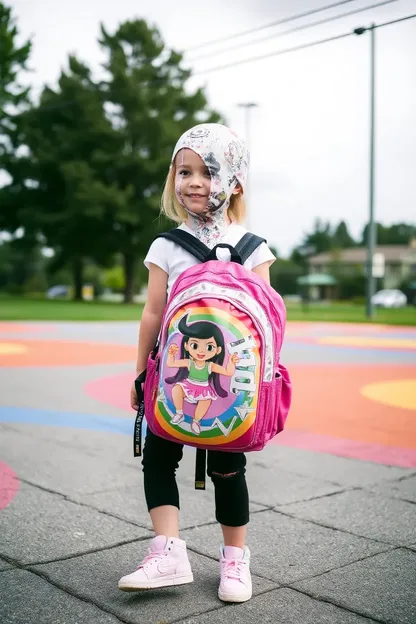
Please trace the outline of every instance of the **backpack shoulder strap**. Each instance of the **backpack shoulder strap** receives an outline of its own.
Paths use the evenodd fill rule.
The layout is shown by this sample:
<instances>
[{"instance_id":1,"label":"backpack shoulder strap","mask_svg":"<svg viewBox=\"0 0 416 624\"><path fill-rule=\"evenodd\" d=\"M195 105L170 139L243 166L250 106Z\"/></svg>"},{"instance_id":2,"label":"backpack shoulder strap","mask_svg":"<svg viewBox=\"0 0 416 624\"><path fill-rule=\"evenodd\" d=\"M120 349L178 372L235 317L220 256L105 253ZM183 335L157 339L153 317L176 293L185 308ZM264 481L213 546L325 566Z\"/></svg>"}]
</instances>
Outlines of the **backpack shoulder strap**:
<instances>
[{"instance_id":1,"label":"backpack shoulder strap","mask_svg":"<svg viewBox=\"0 0 416 624\"><path fill-rule=\"evenodd\" d=\"M195 237L187 232L176 228L167 232L159 234L156 238L165 238L175 243L188 252L201 262L204 262L210 253L210 249L203 243Z\"/></svg>"},{"instance_id":2,"label":"backpack shoulder strap","mask_svg":"<svg viewBox=\"0 0 416 624\"><path fill-rule=\"evenodd\" d=\"M267 241L264 239L251 233L247 232L240 240L235 247L235 249L239 254L242 260L243 264L262 243Z\"/></svg>"}]
</instances>

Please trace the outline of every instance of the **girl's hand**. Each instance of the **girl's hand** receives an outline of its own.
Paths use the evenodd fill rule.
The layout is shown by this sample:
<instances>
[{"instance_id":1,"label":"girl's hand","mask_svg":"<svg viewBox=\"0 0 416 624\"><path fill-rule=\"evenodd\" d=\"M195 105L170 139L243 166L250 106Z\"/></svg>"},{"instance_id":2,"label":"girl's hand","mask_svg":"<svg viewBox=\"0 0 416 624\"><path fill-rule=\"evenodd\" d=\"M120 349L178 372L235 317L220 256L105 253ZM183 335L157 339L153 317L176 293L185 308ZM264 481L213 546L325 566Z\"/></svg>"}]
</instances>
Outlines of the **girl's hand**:
<instances>
[{"instance_id":1,"label":"girl's hand","mask_svg":"<svg viewBox=\"0 0 416 624\"><path fill-rule=\"evenodd\" d=\"M239 362L240 358L238 354L237 353L233 353L235 354L232 354L230 359L233 364L235 365Z\"/></svg>"},{"instance_id":2,"label":"girl's hand","mask_svg":"<svg viewBox=\"0 0 416 624\"><path fill-rule=\"evenodd\" d=\"M136 393L135 383L133 382L130 392L130 403L133 410L138 411L139 407L138 402L137 391Z\"/></svg>"},{"instance_id":3,"label":"girl's hand","mask_svg":"<svg viewBox=\"0 0 416 624\"><path fill-rule=\"evenodd\" d=\"M168 349L168 355L174 358L178 352L179 351L179 347L175 344L171 344Z\"/></svg>"}]
</instances>

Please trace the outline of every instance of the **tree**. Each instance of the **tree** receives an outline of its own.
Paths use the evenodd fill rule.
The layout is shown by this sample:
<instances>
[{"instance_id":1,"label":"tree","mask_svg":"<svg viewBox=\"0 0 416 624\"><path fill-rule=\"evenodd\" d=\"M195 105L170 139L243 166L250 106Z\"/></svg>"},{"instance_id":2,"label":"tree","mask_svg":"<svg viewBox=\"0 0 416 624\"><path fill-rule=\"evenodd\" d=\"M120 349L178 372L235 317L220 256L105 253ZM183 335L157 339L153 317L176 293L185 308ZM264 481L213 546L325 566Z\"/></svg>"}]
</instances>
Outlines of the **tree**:
<instances>
[{"instance_id":1,"label":"tree","mask_svg":"<svg viewBox=\"0 0 416 624\"><path fill-rule=\"evenodd\" d=\"M115 186L124 200L115 205L113 231L117 249L123 256L125 276L125 301L131 301L134 291L138 260L144 256L151 241L160 227L167 225L157 221L162 187L167 174L174 145L181 134L192 125L204 121L219 121L219 115L208 109L206 98L202 90L191 91L185 87L191 73L181 67L182 56L173 50L167 49L158 30L149 26L143 19L122 23L114 34L109 34L102 25L100 43L107 58L105 65L107 75L101 86L109 116L122 141L117 153L106 153L105 179L107 184Z\"/></svg>"},{"instance_id":2,"label":"tree","mask_svg":"<svg viewBox=\"0 0 416 624\"><path fill-rule=\"evenodd\" d=\"M348 230L348 227L345 221L341 221L336 227L332 235L333 246L336 248L349 248L355 246L356 244L354 240L351 236Z\"/></svg>"},{"instance_id":3,"label":"tree","mask_svg":"<svg viewBox=\"0 0 416 624\"><path fill-rule=\"evenodd\" d=\"M30 55L31 47L30 41L26 42L19 46L17 42L18 36L18 30L10 8L0 1L0 172L7 181L0 190L0 204L3 208L0 212L0 230L6 230L13 234L20 226L25 225L24 212L21 208L22 200L26 190L25 175L24 158L19 158L16 152L21 142L21 129L19 113L29 105L29 88L21 85L19 81L22 73L27 70L27 63Z\"/></svg>"},{"instance_id":4,"label":"tree","mask_svg":"<svg viewBox=\"0 0 416 624\"><path fill-rule=\"evenodd\" d=\"M270 281L272 286L279 294L283 295L296 294L298 289L297 280L304 272L303 268L293 262L294 261L277 258L270 268Z\"/></svg>"},{"instance_id":5,"label":"tree","mask_svg":"<svg viewBox=\"0 0 416 624\"><path fill-rule=\"evenodd\" d=\"M376 239L378 245L408 245L410 240L414 237L416 237L416 225L403 223L392 224L391 226L384 226L380 223L376 223ZM368 224L364 227L361 239L361 244L365 245L367 241Z\"/></svg>"},{"instance_id":6,"label":"tree","mask_svg":"<svg viewBox=\"0 0 416 624\"><path fill-rule=\"evenodd\" d=\"M0 289L8 290L15 294L20 293L31 284L36 285L37 292L43 291L47 289L46 266L46 258L43 256L39 247L32 246L28 247L24 237L17 237L13 239L0 241Z\"/></svg>"},{"instance_id":7,"label":"tree","mask_svg":"<svg viewBox=\"0 0 416 624\"><path fill-rule=\"evenodd\" d=\"M0 138L0 156L3 157L10 152L11 144L16 137L16 112L29 102L29 88L21 86L19 82L19 75L26 70L31 48L30 40L19 47L17 44L18 30L9 8L2 2L0 2ZM4 163L3 158L0 163Z\"/></svg>"},{"instance_id":8,"label":"tree","mask_svg":"<svg viewBox=\"0 0 416 624\"><path fill-rule=\"evenodd\" d=\"M307 258L312 255L328 251L333 248L333 243L330 222L322 222L318 217L314 224L314 229L311 233L304 236L303 242L292 251L291 258L292 261L302 267L306 267L307 263Z\"/></svg>"},{"instance_id":9,"label":"tree","mask_svg":"<svg viewBox=\"0 0 416 624\"><path fill-rule=\"evenodd\" d=\"M54 249L55 255L50 268L56 271L67 265L72 269L75 299L82 299L83 272L86 263L90 258L102 264L108 263L115 250L113 243L112 218L115 205L122 204L124 199L114 185L102 183L102 154L116 153L119 148L120 139L105 114L101 95L91 77L89 68L73 56L69 56L69 70L62 71L56 89L45 88L41 96L39 106L33 108L23 116L24 137L29 148L32 167L32 177L37 181L30 198L30 212L37 215L37 223L43 235L45 244Z\"/></svg>"}]
</instances>

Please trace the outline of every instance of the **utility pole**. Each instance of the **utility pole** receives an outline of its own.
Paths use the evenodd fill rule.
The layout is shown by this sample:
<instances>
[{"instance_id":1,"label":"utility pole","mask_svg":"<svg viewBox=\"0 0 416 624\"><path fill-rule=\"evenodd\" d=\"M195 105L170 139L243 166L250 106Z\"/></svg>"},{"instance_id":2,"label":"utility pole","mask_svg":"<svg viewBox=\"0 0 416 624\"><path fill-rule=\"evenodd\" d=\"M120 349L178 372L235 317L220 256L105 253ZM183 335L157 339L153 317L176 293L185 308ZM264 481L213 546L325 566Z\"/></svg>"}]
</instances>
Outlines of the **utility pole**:
<instances>
[{"instance_id":1,"label":"utility pole","mask_svg":"<svg viewBox=\"0 0 416 624\"><path fill-rule=\"evenodd\" d=\"M250 153L251 144L250 140L251 122L251 110L259 105L253 102L238 103L238 107L244 108L245 112L245 140L247 148ZM244 191L246 207L246 226L249 231L250 229L250 212L251 208L250 193L250 185L249 176L248 174L246 185L247 188Z\"/></svg>"},{"instance_id":2,"label":"utility pole","mask_svg":"<svg viewBox=\"0 0 416 624\"><path fill-rule=\"evenodd\" d=\"M375 23L368 27L359 27L354 30L355 35L361 35L368 31L370 32L370 138L369 161L369 218L367 230L367 259L366 294L366 314L369 319L374 318L374 307L372 298L375 293L375 282L373 274L373 262L376 243L376 226L374 220L374 191L375 169Z\"/></svg>"}]
</instances>

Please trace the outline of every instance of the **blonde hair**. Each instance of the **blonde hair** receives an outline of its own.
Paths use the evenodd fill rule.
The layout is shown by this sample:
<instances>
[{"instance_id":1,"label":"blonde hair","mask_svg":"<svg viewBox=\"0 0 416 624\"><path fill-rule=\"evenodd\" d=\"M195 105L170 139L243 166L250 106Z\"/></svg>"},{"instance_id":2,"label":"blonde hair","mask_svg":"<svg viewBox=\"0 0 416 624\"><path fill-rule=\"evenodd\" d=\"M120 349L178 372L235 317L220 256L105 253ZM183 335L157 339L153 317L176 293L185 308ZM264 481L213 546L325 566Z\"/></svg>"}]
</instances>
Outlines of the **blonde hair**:
<instances>
[{"instance_id":1,"label":"blonde hair","mask_svg":"<svg viewBox=\"0 0 416 624\"><path fill-rule=\"evenodd\" d=\"M177 198L175 188L175 176L176 168L173 163L166 180L161 200L161 212L174 222L179 223L185 223L189 215L186 211L180 204ZM233 194L230 200L230 204L228 208L228 215L231 221L237 223L243 222L246 214L246 209L242 191L237 194Z\"/></svg>"}]
</instances>

